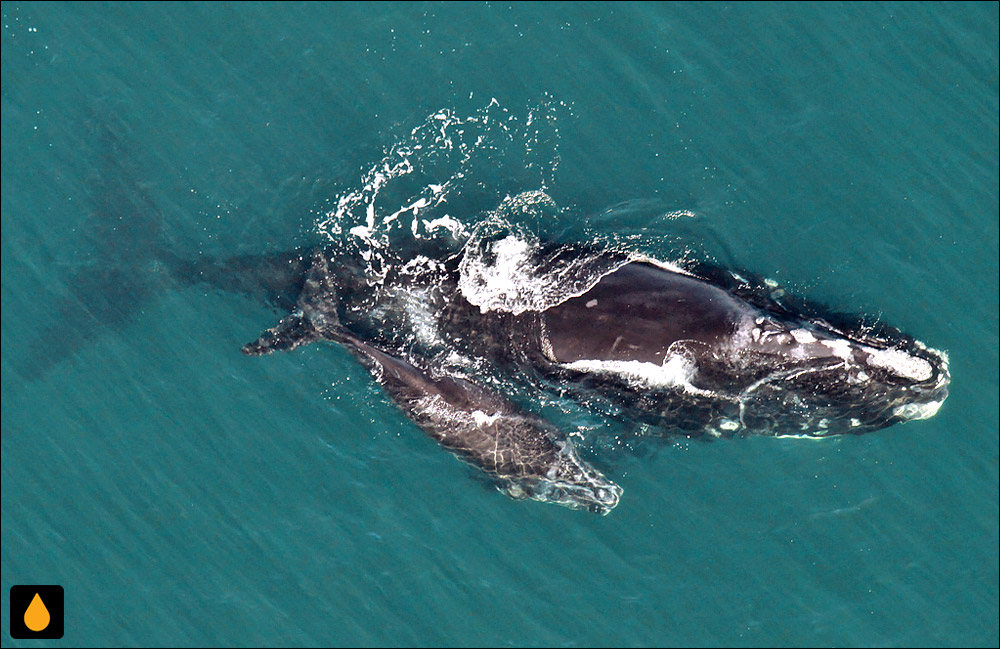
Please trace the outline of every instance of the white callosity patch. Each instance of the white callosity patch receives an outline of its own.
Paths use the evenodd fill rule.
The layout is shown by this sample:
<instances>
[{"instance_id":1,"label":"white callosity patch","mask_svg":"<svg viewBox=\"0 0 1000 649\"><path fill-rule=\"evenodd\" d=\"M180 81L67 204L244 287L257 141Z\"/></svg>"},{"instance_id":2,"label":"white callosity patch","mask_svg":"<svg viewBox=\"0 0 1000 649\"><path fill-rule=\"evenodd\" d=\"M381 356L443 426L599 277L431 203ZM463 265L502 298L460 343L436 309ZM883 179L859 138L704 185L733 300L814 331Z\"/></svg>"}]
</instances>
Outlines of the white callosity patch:
<instances>
[{"instance_id":1,"label":"white callosity patch","mask_svg":"<svg viewBox=\"0 0 1000 649\"><path fill-rule=\"evenodd\" d=\"M925 381L933 377L933 366L927 361L898 349L891 348L883 350L869 349L868 365L888 370L901 377L916 381Z\"/></svg>"},{"instance_id":2,"label":"white callosity patch","mask_svg":"<svg viewBox=\"0 0 1000 649\"><path fill-rule=\"evenodd\" d=\"M933 417L938 411L943 403L943 401L934 401L923 403L911 403L898 406L894 409L894 413L898 416L906 420L921 420Z\"/></svg>"},{"instance_id":3,"label":"white callosity patch","mask_svg":"<svg viewBox=\"0 0 1000 649\"><path fill-rule=\"evenodd\" d=\"M493 423L503 415L497 414L488 414L480 410L477 410L471 413L472 421L478 426L485 426Z\"/></svg>"},{"instance_id":4,"label":"white callosity patch","mask_svg":"<svg viewBox=\"0 0 1000 649\"><path fill-rule=\"evenodd\" d=\"M814 342L818 339L809 331L803 328L792 329L790 333L796 342L800 344L806 344Z\"/></svg>"},{"instance_id":5,"label":"white callosity patch","mask_svg":"<svg viewBox=\"0 0 1000 649\"><path fill-rule=\"evenodd\" d=\"M833 355L849 362L853 360L853 351L855 347L851 342L845 339L831 339L822 341L823 345L830 349Z\"/></svg>"}]
</instances>

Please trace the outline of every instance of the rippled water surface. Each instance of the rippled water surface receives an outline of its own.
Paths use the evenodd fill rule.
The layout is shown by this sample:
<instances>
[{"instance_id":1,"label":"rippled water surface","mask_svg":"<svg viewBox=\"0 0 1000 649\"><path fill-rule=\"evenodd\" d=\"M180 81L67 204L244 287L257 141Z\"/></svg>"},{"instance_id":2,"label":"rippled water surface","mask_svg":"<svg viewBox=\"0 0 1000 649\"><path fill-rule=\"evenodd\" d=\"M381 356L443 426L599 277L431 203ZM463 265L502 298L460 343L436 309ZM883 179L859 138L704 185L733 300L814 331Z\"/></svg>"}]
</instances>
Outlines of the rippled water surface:
<instances>
[{"instance_id":1,"label":"rippled water surface","mask_svg":"<svg viewBox=\"0 0 1000 649\"><path fill-rule=\"evenodd\" d=\"M996 646L998 639L998 15L997 4L341 4L2 4L2 574L4 647L39 643L9 638L9 587L18 584L61 584L67 601L64 645L959 645ZM587 459L624 488L621 504L607 517L506 497L419 431L343 348L328 343L256 359L239 351L281 314L242 293L177 280L168 269L197 260L276 252L323 243L350 248L373 274L405 264L408 244L441 251L473 231L504 242L514 272L519 245L551 239L610 245L668 260L701 259L760 273L811 299L896 326L951 356L952 394L936 416L863 436L818 440L750 438L711 442L627 438L612 418L553 399L525 403L580 439ZM483 305L557 299L565 284L516 283L518 272L490 273L476 277Z\"/></svg>"}]
</instances>

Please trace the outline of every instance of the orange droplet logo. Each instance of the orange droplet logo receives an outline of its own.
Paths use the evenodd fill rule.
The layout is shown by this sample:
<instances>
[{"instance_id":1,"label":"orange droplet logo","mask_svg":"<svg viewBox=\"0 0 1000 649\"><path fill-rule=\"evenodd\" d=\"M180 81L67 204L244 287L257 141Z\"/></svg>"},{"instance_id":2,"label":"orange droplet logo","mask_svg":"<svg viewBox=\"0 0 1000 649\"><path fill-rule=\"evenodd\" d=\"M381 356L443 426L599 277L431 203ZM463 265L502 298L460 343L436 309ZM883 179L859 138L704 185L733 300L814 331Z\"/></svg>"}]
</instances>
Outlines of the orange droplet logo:
<instances>
[{"instance_id":1,"label":"orange droplet logo","mask_svg":"<svg viewBox=\"0 0 1000 649\"><path fill-rule=\"evenodd\" d=\"M36 593L24 614L24 622L27 628L35 632L39 632L45 629L49 624L51 619L49 611L45 606L39 594Z\"/></svg>"}]
</instances>

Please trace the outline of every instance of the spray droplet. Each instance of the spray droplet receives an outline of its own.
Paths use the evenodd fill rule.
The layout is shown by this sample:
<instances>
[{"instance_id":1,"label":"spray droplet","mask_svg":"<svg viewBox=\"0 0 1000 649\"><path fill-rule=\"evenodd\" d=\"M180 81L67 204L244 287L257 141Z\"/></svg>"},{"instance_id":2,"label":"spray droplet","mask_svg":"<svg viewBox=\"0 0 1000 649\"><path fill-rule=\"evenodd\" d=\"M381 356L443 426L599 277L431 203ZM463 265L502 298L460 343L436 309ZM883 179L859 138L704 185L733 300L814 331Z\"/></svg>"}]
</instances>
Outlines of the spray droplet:
<instances>
[{"instance_id":1,"label":"spray droplet","mask_svg":"<svg viewBox=\"0 0 1000 649\"><path fill-rule=\"evenodd\" d=\"M50 614L41 599L38 593L36 593L24 614L24 622L28 629L35 632L39 632L45 629L49 624L51 619Z\"/></svg>"}]
</instances>

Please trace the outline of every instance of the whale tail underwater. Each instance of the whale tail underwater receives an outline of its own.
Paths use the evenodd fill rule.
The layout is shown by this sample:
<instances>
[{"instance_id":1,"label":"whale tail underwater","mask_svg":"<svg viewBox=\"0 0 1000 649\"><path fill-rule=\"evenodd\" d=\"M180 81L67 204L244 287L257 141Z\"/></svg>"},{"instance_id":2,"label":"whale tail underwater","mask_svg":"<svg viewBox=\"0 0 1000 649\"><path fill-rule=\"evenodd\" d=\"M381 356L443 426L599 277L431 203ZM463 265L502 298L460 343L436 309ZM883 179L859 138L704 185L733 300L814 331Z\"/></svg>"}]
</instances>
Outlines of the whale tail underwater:
<instances>
[{"instance_id":1,"label":"whale tail underwater","mask_svg":"<svg viewBox=\"0 0 1000 649\"><path fill-rule=\"evenodd\" d=\"M466 240L443 258L393 269L375 286L348 254L323 247L225 259L183 258L162 235L159 211L129 171L113 131L105 131L105 157L95 195L92 262L75 269L69 283L74 289L54 310L59 314L41 333L20 371L28 378L39 377L103 331L120 329L161 292L199 285L250 296L287 314L242 349L255 357L329 340L347 348L409 419L445 448L483 472L507 495L606 514L618 504L623 489L580 457L572 438L506 395L481 373L483 367L513 383L590 403L594 396L616 405L623 421L661 434L710 439L753 435L818 438L875 431L898 423L933 416L947 397L950 380L947 356L888 326L874 327L783 294L773 283L749 273L698 263L680 266L594 246L552 243L531 247L511 237L485 241ZM544 295L492 296L486 302L475 292L478 279L494 277L513 250L525 255L514 273L536 273L548 283Z\"/></svg>"},{"instance_id":2,"label":"whale tail underwater","mask_svg":"<svg viewBox=\"0 0 1000 649\"><path fill-rule=\"evenodd\" d=\"M89 212L76 232L73 260L49 261L48 266L64 266L70 269L62 278L55 277L46 267L46 280L61 279L62 293L43 301L50 306L39 319L36 337L23 354L14 357L14 368L24 380L38 380L61 363L74 356L79 349L108 333L120 332L131 323L147 304L174 284L172 268L177 260L162 228L163 218L158 207L134 173L135 165L124 142L126 126L113 120L93 118L88 122L89 132L99 152L86 199L81 207L89 202ZM59 290L51 284L46 289Z\"/></svg>"},{"instance_id":3,"label":"whale tail underwater","mask_svg":"<svg viewBox=\"0 0 1000 649\"><path fill-rule=\"evenodd\" d=\"M37 320L35 337L11 359L13 368L24 381L38 381L100 337L120 333L135 322L146 307L166 293L204 282L249 296L284 310L295 303L308 263L305 251L271 256L259 255L229 258L223 263L177 252L177 246L164 229L165 218L138 171L141 167L129 145L129 126L94 109L86 125L87 139L80 145L92 147L97 152L95 168L89 175L86 195L76 204L86 212L80 226L74 229L75 237L70 259L46 260L43 275L52 294L38 299L48 307ZM58 269L68 269L60 275Z\"/></svg>"}]
</instances>

